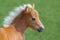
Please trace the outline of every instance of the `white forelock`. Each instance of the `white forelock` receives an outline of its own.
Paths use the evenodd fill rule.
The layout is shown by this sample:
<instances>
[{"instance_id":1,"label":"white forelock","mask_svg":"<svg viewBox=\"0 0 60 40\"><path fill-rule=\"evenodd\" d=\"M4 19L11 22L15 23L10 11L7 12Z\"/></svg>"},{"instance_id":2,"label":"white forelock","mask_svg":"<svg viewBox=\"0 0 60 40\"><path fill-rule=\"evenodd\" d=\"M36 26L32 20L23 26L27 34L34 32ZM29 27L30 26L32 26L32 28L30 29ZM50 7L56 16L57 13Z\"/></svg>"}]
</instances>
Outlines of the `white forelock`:
<instances>
[{"instance_id":1,"label":"white forelock","mask_svg":"<svg viewBox=\"0 0 60 40\"><path fill-rule=\"evenodd\" d=\"M10 14L4 18L3 25L4 27L8 27L12 22L14 19L14 17L15 19L17 15L18 17L19 13L20 13L24 10L25 10L26 7L32 8L32 5L30 4L23 4L25 5L14 8L14 10L8 13Z\"/></svg>"}]
</instances>

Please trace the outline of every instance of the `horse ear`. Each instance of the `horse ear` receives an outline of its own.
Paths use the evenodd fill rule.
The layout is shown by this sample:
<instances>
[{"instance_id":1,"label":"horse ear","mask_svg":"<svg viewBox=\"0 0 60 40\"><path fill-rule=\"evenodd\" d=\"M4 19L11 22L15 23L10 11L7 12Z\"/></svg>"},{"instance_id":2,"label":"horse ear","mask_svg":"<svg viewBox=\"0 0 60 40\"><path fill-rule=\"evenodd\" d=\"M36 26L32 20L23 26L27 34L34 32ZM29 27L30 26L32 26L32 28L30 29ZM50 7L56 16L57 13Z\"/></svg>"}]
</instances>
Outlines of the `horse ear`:
<instances>
[{"instance_id":1,"label":"horse ear","mask_svg":"<svg viewBox=\"0 0 60 40\"><path fill-rule=\"evenodd\" d=\"M34 6L34 2L32 5L33 9L35 5Z\"/></svg>"},{"instance_id":2,"label":"horse ear","mask_svg":"<svg viewBox=\"0 0 60 40\"><path fill-rule=\"evenodd\" d=\"M25 10L26 13L29 13L33 10L30 8L26 7Z\"/></svg>"},{"instance_id":3,"label":"horse ear","mask_svg":"<svg viewBox=\"0 0 60 40\"><path fill-rule=\"evenodd\" d=\"M25 11L28 12L28 7L27 8L26 6Z\"/></svg>"}]
</instances>

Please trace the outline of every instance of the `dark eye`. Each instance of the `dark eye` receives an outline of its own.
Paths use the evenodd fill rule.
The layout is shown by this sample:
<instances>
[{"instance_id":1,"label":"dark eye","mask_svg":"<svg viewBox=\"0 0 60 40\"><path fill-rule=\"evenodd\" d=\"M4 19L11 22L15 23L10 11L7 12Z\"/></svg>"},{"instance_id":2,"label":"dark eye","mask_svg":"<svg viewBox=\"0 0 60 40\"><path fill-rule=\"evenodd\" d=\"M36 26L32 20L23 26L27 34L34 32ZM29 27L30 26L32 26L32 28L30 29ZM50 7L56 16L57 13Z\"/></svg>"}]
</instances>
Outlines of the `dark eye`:
<instances>
[{"instance_id":1,"label":"dark eye","mask_svg":"<svg viewBox=\"0 0 60 40\"><path fill-rule=\"evenodd\" d=\"M35 21L35 18L32 18L33 21Z\"/></svg>"}]
</instances>

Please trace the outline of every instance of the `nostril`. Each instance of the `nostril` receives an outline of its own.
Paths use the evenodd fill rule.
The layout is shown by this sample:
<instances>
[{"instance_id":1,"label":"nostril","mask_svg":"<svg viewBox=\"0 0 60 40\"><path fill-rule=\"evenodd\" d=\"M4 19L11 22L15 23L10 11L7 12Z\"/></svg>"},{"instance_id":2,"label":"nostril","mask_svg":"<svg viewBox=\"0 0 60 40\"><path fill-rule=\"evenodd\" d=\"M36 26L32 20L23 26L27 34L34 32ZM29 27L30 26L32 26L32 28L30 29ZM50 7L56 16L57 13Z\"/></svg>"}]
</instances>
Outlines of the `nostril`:
<instances>
[{"instance_id":1,"label":"nostril","mask_svg":"<svg viewBox=\"0 0 60 40\"><path fill-rule=\"evenodd\" d=\"M38 29L43 30L45 29L41 27Z\"/></svg>"}]
</instances>

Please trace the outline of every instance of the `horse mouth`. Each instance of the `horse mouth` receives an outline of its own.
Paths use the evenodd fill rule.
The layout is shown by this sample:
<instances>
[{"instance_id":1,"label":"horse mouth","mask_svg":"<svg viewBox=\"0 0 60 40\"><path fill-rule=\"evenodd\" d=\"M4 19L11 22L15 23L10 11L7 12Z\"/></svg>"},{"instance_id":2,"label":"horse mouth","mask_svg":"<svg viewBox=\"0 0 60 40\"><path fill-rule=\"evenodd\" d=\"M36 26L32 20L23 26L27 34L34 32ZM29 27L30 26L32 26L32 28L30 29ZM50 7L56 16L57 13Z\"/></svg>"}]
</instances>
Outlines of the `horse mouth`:
<instances>
[{"instance_id":1,"label":"horse mouth","mask_svg":"<svg viewBox=\"0 0 60 40\"><path fill-rule=\"evenodd\" d=\"M37 29L38 32L42 32L44 30L41 30Z\"/></svg>"}]
</instances>

